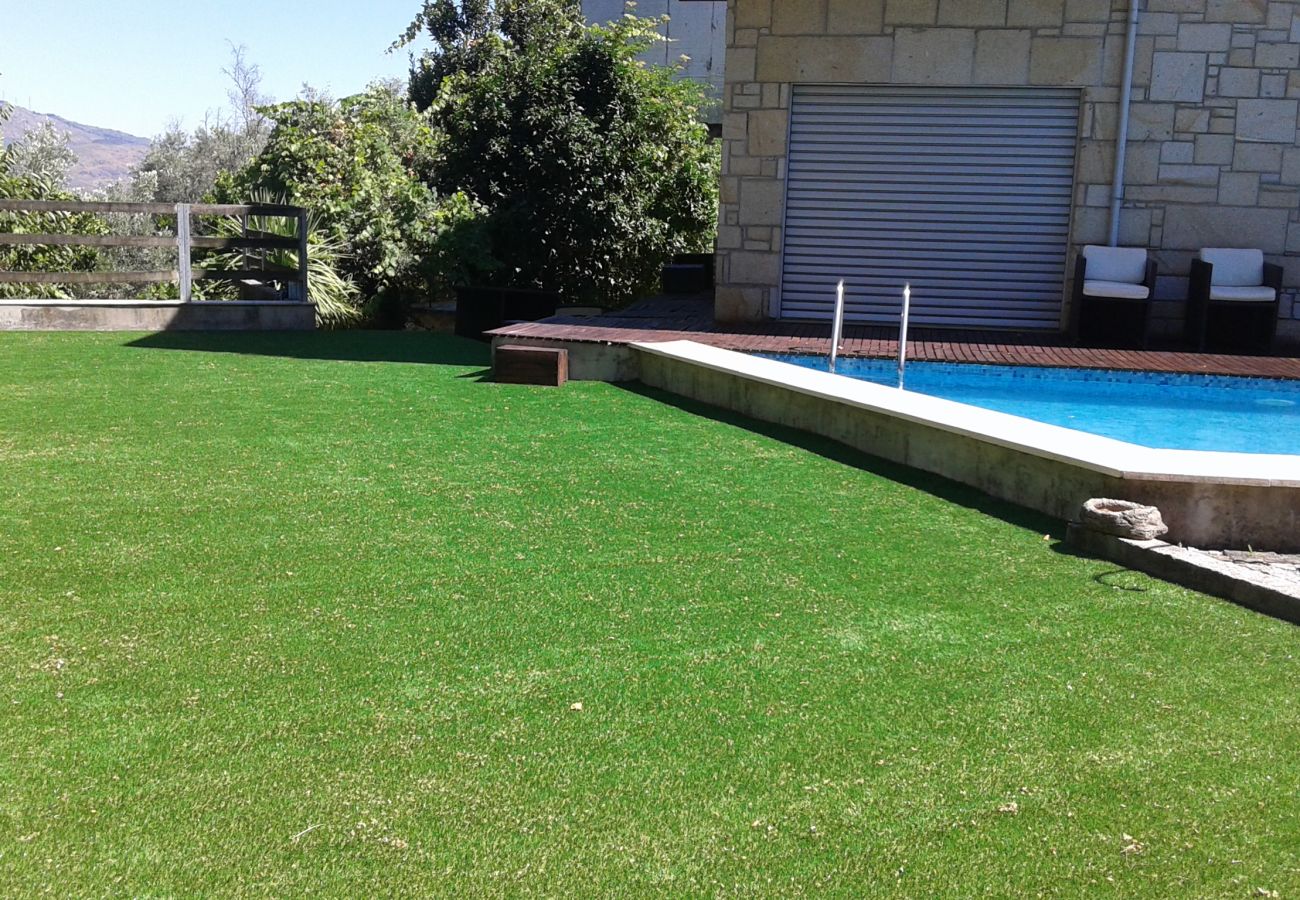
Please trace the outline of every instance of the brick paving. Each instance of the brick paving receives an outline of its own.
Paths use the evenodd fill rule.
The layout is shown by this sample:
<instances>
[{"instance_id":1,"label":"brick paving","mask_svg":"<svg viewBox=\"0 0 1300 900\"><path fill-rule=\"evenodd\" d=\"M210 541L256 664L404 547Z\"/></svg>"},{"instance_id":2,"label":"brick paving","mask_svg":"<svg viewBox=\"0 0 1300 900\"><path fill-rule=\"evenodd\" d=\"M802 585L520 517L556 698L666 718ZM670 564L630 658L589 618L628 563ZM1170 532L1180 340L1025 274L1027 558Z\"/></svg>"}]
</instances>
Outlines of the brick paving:
<instances>
[{"instance_id":1,"label":"brick paving","mask_svg":"<svg viewBox=\"0 0 1300 900\"><path fill-rule=\"evenodd\" d=\"M1070 346L1057 334L914 328L908 342L908 359L924 361L1126 370L1300 379L1300 358L1203 354L1174 349L1136 350L1095 349ZM687 340L743 352L827 354L829 347L829 325L825 323L792 323L774 322L720 325L713 321L711 297L704 295L653 298L629 308L594 318L556 317L541 321L509 325L489 333L510 338L617 344L660 341ZM846 357L893 358L898 352L896 327L846 325L841 355Z\"/></svg>"}]
</instances>

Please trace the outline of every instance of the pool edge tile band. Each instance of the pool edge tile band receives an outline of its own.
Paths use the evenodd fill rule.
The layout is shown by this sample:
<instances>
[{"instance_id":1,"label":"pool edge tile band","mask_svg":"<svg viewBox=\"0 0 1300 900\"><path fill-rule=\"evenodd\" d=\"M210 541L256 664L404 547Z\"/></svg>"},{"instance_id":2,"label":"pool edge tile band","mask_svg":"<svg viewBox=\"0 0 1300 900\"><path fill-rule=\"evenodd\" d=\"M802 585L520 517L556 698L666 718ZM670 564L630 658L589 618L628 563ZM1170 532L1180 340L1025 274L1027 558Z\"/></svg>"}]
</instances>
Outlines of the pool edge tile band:
<instances>
[{"instance_id":1,"label":"pool edge tile band","mask_svg":"<svg viewBox=\"0 0 1300 900\"><path fill-rule=\"evenodd\" d=\"M910 392L944 399L1154 449L1293 455L1300 446L1300 380L1292 379L1014 365L917 361L907 367L907 387ZM842 360L832 374L893 388L897 377L895 360L850 358ZM829 371L826 356L760 352L756 356L824 373Z\"/></svg>"}]
</instances>

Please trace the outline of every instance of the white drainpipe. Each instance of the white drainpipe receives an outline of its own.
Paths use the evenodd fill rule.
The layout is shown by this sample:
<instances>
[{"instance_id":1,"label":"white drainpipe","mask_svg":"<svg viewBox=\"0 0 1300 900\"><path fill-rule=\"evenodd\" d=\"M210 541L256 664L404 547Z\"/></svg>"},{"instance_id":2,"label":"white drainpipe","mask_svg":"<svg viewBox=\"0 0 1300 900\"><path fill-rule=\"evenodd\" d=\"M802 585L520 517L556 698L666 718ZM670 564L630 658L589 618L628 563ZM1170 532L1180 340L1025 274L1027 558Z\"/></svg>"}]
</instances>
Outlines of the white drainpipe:
<instances>
[{"instance_id":1,"label":"white drainpipe","mask_svg":"<svg viewBox=\"0 0 1300 900\"><path fill-rule=\"evenodd\" d=\"M1124 194L1124 185L1133 80L1133 75L1141 0L1130 0L1125 58L1118 115L1114 177L1111 198L1109 244L1117 247L1119 240L1121 210Z\"/></svg>"}]
</instances>

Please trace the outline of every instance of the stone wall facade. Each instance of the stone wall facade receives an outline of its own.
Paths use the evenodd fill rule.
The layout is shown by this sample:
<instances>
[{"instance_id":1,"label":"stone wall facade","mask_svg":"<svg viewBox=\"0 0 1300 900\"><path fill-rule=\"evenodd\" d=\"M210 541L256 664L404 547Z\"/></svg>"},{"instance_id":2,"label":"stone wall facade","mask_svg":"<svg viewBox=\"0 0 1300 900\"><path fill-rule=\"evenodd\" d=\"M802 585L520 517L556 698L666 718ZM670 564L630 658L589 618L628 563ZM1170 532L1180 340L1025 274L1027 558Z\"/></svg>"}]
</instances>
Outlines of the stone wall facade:
<instances>
[{"instance_id":1,"label":"stone wall facade","mask_svg":"<svg viewBox=\"0 0 1300 900\"><path fill-rule=\"evenodd\" d=\"M722 320L756 321L773 316L780 278L787 135L792 84L809 83L1079 87L1082 91L1081 129L1069 264L1083 243L1106 243L1129 0L729 0L727 65L724 93L722 202L720 213L717 312ZM1258 247L1286 270L1280 335L1300 338L1295 289L1300 283L1300 2L1277 0L1143 0L1138 40L1120 243L1151 248L1161 267L1155 311L1158 331L1173 332L1180 328L1190 260L1201 246Z\"/></svg>"}]
</instances>

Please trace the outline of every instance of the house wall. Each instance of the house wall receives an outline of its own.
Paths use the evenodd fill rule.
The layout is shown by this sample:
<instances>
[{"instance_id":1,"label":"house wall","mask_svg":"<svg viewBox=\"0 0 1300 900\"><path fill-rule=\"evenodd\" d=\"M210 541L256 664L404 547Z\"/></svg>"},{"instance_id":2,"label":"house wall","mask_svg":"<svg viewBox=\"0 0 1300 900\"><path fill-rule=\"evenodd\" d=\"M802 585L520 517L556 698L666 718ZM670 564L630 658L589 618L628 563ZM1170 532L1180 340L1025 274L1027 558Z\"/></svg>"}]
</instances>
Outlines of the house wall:
<instances>
[{"instance_id":1,"label":"house wall","mask_svg":"<svg viewBox=\"0 0 1300 900\"><path fill-rule=\"evenodd\" d=\"M618 19L629 12L646 18L670 17L660 31L668 39L652 48L642 57L652 64L674 66L682 64L682 57L687 57L683 74L709 85L711 96L720 100L722 94L727 33L725 3L670 0L582 0L583 13L589 21L603 23ZM706 118L713 124L721 121L721 102L707 112Z\"/></svg>"},{"instance_id":2,"label":"house wall","mask_svg":"<svg viewBox=\"0 0 1300 900\"><path fill-rule=\"evenodd\" d=\"M1083 106L1069 269L1079 245L1106 242L1128 0L729 0L717 305L719 319L753 321L773 315L780 278L787 133L792 83L1067 86L1082 88ZM1145 0L1138 39L1121 243L1151 247L1163 273L1157 289L1156 328L1170 333L1180 327L1190 259L1203 246L1257 246L1286 269L1280 334L1300 337L1293 294L1300 281L1300 151L1297 143L1300 89L1300 3L1274 0Z\"/></svg>"}]
</instances>

